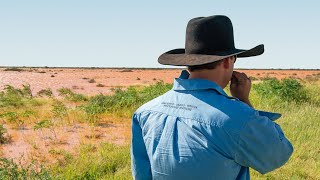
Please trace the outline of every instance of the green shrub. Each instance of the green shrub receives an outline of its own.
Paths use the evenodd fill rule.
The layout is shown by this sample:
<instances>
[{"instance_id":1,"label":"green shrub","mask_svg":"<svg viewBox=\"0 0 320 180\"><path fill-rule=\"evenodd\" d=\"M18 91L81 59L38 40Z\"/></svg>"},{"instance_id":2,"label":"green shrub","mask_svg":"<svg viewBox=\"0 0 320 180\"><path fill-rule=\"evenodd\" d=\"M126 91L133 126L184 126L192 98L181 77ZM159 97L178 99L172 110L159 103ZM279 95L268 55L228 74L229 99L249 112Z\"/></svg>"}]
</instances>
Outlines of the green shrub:
<instances>
[{"instance_id":1,"label":"green shrub","mask_svg":"<svg viewBox=\"0 0 320 180\"><path fill-rule=\"evenodd\" d=\"M28 103L36 102L36 100L32 99L33 97L31 91L31 89L29 85L23 85L23 88L19 89L9 85L6 85L3 91L0 92L0 107L9 107L7 106L20 107L25 105Z\"/></svg>"},{"instance_id":2,"label":"green shrub","mask_svg":"<svg viewBox=\"0 0 320 180\"><path fill-rule=\"evenodd\" d=\"M77 102L86 101L89 99L87 97L81 94L78 94L72 91L71 89L67 88L60 88L59 90L58 88L59 95L64 97L68 100L73 102Z\"/></svg>"},{"instance_id":3,"label":"green shrub","mask_svg":"<svg viewBox=\"0 0 320 180\"><path fill-rule=\"evenodd\" d=\"M23 88L21 90L22 96L28 98L32 98L33 97L32 92L30 85L23 85Z\"/></svg>"},{"instance_id":4,"label":"green shrub","mask_svg":"<svg viewBox=\"0 0 320 180\"><path fill-rule=\"evenodd\" d=\"M28 118L32 116L36 116L37 113L35 111L31 110L26 110L20 115L23 117Z\"/></svg>"},{"instance_id":5,"label":"green shrub","mask_svg":"<svg viewBox=\"0 0 320 180\"><path fill-rule=\"evenodd\" d=\"M41 135L42 133L42 129L46 129L45 128L49 129L52 134L52 137L55 142L58 142L57 135L54 125L54 122L50 120L44 119L46 120L43 120L34 124L36 125L32 128L35 130L39 130L40 129L41 131Z\"/></svg>"},{"instance_id":6,"label":"green shrub","mask_svg":"<svg viewBox=\"0 0 320 180\"><path fill-rule=\"evenodd\" d=\"M38 92L37 95L41 97L45 96L50 97L54 96L53 95L53 93L51 89L49 88L45 89L43 89Z\"/></svg>"},{"instance_id":7,"label":"green shrub","mask_svg":"<svg viewBox=\"0 0 320 180\"><path fill-rule=\"evenodd\" d=\"M26 167L24 167L20 164L15 163L13 160L9 160L4 158L0 158L0 175L1 179L10 180L20 179L25 180L34 180L38 179L47 180L53 179L47 170L41 166L39 167L36 163L32 163Z\"/></svg>"},{"instance_id":8,"label":"green shrub","mask_svg":"<svg viewBox=\"0 0 320 180\"><path fill-rule=\"evenodd\" d=\"M289 101L293 101L299 103L306 102L310 101L307 95L307 92L299 81L295 79L285 79L281 81L276 79L268 79L258 84L254 84L254 88L257 92L260 95L264 98L278 98L281 100L289 102Z\"/></svg>"},{"instance_id":9,"label":"green shrub","mask_svg":"<svg viewBox=\"0 0 320 180\"><path fill-rule=\"evenodd\" d=\"M80 146L80 153L78 157L74 157L70 162L62 166L57 166L53 168L51 172L55 175L55 178L60 179L132 179L130 168L130 150L129 146L119 146L107 143L105 143L98 147L88 144L84 144Z\"/></svg>"},{"instance_id":10,"label":"green shrub","mask_svg":"<svg viewBox=\"0 0 320 180\"><path fill-rule=\"evenodd\" d=\"M82 106L82 109L91 117L93 117L106 112L111 113L119 113L126 116L131 116L134 110L143 104L158 96L163 94L172 88L172 84L166 84L161 81L153 85L148 86L141 89L131 86L125 90L118 88L113 90L114 94L109 96L100 94L91 98L88 103Z\"/></svg>"},{"instance_id":11,"label":"green shrub","mask_svg":"<svg viewBox=\"0 0 320 180\"><path fill-rule=\"evenodd\" d=\"M60 101L56 100L52 105L53 108L52 108L51 112L53 113L54 117L62 118L68 114L68 110L66 106Z\"/></svg>"},{"instance_id":12,"label":"green shrub","mask_svg":"<svg viewBox=\"0 0 320 180\"><path fill-rule=\"evenodd\" d=\"M8 85L3 89L5 90L0 93L0 107L12 106L16 107L21 106L24 104L22 95L20 90L16 89L13 87Z\"/></svg>"},{"instance_id":13,"label":"green shrub","mask_svg":"<svg viewBox=\"0 0 320 180\"><path fill-rule=\"evenodd\" d=\"M5 118L8 122L13 123L18 121L19 117L18 113L16 112L7 112L0 114L1 119L2 118Z\"/></svg>"},{"instance_id":14,"label":"green shrub","mask_svg":"<svg viewBox=\"0 0 320 180\"><path fill-rule=\"evenodd\" d=\"M52 121L48 120L43 120L39 122L36 122L34 127L32 128L35 130L47 128L51 128L53 125Z\"/></svg>"},{"instance_id":15,"label":"green shrub","mask_svg":"<svg viewBox=\"0 0 320 180\"><path fill-rule=\"evenodd\" d=\"M11 136L7 134L7 130L1 123L0 128L0 144L3 144L11 142L12 138Z\"/></svg>"}]
</instances>

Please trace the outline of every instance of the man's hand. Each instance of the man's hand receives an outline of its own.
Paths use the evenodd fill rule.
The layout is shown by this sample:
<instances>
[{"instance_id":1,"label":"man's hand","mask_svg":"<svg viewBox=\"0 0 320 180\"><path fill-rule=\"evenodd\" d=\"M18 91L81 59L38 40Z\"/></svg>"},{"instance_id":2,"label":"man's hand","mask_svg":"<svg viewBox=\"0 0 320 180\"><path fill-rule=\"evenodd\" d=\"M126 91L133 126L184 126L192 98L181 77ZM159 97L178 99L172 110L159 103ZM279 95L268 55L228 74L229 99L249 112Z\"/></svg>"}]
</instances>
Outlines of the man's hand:
<instances>
[{"instance_id":1,"label":"man's hand","mask_svg":"<svg viewBox=\"0 0 320 180\"><path fill-rule=\"evenodd\" d=\"M230 91L232 95L233 96L244 102L250 106L252 107L252 106L249 100L249 95L251 88L251 81L247 76L245 73L241 73L236 71L234 71L231 79L230 90Z\"/></svg>"}]
</instances>

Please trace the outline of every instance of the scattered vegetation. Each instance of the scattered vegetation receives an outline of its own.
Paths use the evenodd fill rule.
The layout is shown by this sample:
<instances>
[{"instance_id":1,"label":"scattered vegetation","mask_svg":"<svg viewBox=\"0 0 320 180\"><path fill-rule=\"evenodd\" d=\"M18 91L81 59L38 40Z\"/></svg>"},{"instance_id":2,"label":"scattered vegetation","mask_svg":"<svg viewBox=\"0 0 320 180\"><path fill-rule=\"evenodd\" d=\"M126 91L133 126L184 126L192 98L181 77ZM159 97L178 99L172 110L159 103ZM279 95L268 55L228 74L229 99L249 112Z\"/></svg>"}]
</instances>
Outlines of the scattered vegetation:
<instances>
[{"instance_id":1,"label":"scattered vegetation","mask_svg":"<svg viewBox=\"0 0 320 180\"><path fill-rule=\"evenodd\" d=\"M21 72L25 70L23 69L14 67L12 68L7 68L3 70L5 71L12 71Z\"/></svg>"},{"instance_id":2,"label":"scattered vegetation","mask_svg":"<svg viewBox=\"0 0 320 180\"><path fill-rule=\"evenodd\" d=\"M97 87L104 87L106 86L100 83L95 86Z\"/></svg>"},{"instance_id":3,"label":"scattered vegetation","mask_svg":"<svg viewBox=\"0 0 320 180\"><path fill-rule=\"evenodd\" d=\"M51 180L52 178L49 173L45 168L34 163L32 163L26 167L22 166L21 163L17 164L13 160L9 160L4 158L0 158L0 175L1 179L10 180L20 179L25 180L29 179L32 180L40 179L47 180Z\"/></svg>"},{"instance_id":4,"label":"scattered vegetation","mask_svg":"<svg viewBox=\"0 0 320 180\"><path fill-rule=\"evenodd\" d=\"M96 82L95 79L91 79L87 82L91 83L95 83Z\"/></svg>"},{"instance_id":5,"label":"scattered vegetation","mask_svg":"<svg viewBox=\"0 0 320 180\"><path fill-rule=\"evenodd\" d=\"M56 130L55 132L54 122L51 120L46 120L48 119L35 123L35 124L33 128L35 130L41 130L41 133L43 137L43 133L42 130L46 128L49 129L52 135L52 136L51 140L52 138L56 144L58 142L57 135Z\"/></svg>"},{"instance_id":6,"label":"scattered vegetation","mask_svg":"<svg viewBox=\"0 0 320 180\"><path fill-rule=\"evenodd\" d=\"M7 135L7 130L1 123L0 128L0 144L5 144L11 142L12 138L8 133Z\"/></svg>"},{"instance_id":7,"label":"scattered vegetation","mask_svg":"<svg viewBox=\"0 0 320 180\"><path fill-rule=\"evenodd\" d=\"M100 94L91 98L88 103L82 106L85 112L92 118L96 118L100 114L104 113L115 114L119 116L130 117L135 110L144 103L164 93L172 88L172 84L166 84L161 81L153 85L151 85L142 89L139 89L132 86L125 90L119 88L115 89L113 95L108 96Z\"/></svg>"},{"instance_id":8,"label":"scattered vegetation","mask_svg":"<svg viewBox=\"0 0 320 180\"><path fill-rule=\"evenodd\" d=\"M308 102L309 98L306 91L298 80L294 79L285 79L281 81L276 79L269 79L257 84L254 85L255 90L263 97L268 98L279 98L281 102L282 101L293 101L299 103L304 102Z\"/></svg>"},{"instance_id":9,"label":"scattered vegetation","mask_svg":"<svg viewBox=\"0 0 320 180\"><path fill-rule=\"evenodd\" d=\"M35 130L37 130L45 128L49 128L54 125L53 124L50 120L43 120L34 124L36 125L32 128Z\"/></svg>"},{"instance_id":10,"label":"scattered vegetation","mask_svg":"<svg viewBox=\"0 0 320 180\"><path fill-rule=\"evenodd\" d=\"M287 136L292 142L295 149L293 156L285 166L263 176L255 171L251 171L251 175L253 179L320 179L320 152L318 151L320 142L319 136L320 132L319 124L320 114L320 98L319 83L312 81L301 81L297 79L289 79L279 80L269 77L253 85L251 99L256 109L278 112L283 114L283 117L276 122L280 124ZM45 98L45 104L38 103L40 100L32 96L29 85L29 87L19 89L9 86L4 91L0 92L0 121L8 123L16 123L20 121L26 122L28 118L42 119L42 121L33 121L33 126L35 130L40 130L44 128L54 128L56 125L55 121L61 121L68 120L72 112L76 119L83 119L89 122L99 122L111 116L124 117L130 123L130 118L133 112L140 106L146 102L166 92L172 88L172 84L166 84L161 81L153 85L143 87L139 86L124 88L114 88L112 95L98 95L91 97L87 97L81 94L77 94L70 89L64 88L57 90L64 99ZM119 146L111 144L94 145L82 144L79 150L79 154L75 156L63 151L53 149L48 153L65 156L65 158L52 166L47 166L41 169L37 166L31 165L27 167L16 164L11 160L4 159L0 159L0 177L4 177L4 179L131 179L129 144L123 146ZM46 117L40 116L39 104L45 107L46 111ZM6 137L6 129L0 125L0 142L2 137Z\"/></svg>"},{"instance_id":11,"label":"scattered vegetation","mask_svg":"<svg viewBox=\"0 0 320 180\"><path fill-rule=\"evenodd\" d=\"M129 69L125 69L123 70L119 71L121 72L133 72L133 70Z\"/></svg>"},{"instance_id":12,"label":"scattered vegetation","mask_svg":"<svg viewBox=\"0 0 320 180\"><path fill-rule=\"evenodd\" d=\"M52 106L53 107L51 111L53 113L54 117L60 118L61 119L67 115L68 113L66 105L60 101L56 100L55 100Z\"/></svg>"},{"instance_id":13,"label":"scattered vegetation","mask_svg":"<svg viewBox=\"0 0 320 180\"><path fill-rule=\"evenodd\" d=\"M78 86L74 85L73 84L72 89L77 90L75 89L80 89Z\"/></svg>"},{"instance_id":14,"label":"scattered vegetation","mask_svg":"<svg viewBox=\"0 0 320 180\"><path fill-rule=\"evenodd\" d=\"M0 107L18 107L24 105L29 102L30 103L32 103L32 100L33 96L31 92L31 89L29 85L22 85L24 86L20 89L9 85L6 85L3 91L0 92ZM35 102L34 100L33 102Z\"/></svg>"},{"instance_id":15,"label":"scattered vegetation","mask_svg":"<svg viewBox=\"0 0 320 180\"><path fill-rule=\"evenodd\" d=\"M257 80L259 79L253 76L250 76L249 79L253 81Z\"/></svg>"},{"instance_id":16,"label":"scattered vegetation","mask_svg":"<svg viewBox=\"0 0 320 180\"><path fill-rule=\"evenodd\" d=\"M59 90L58 88L59 95L64 97L68 100L73 101L71 102L76 102L87 101L88 99L87 97L81 94L78 94L72 91L71 89L67 88L60 88Z\"/></svg>"},{"instance_id":17,"label":"scattered vegetation","mask_svg":"<svg viewBox=\"0 0 320 180\"><path fill-rule=\"evenodd\" d=\"M68 163L64 165L60 166L56 166L52 168L53 175L58 179L131 179L130 161L130 157L129 146L122 147L107 143L105 143L98 147L90 144L82 145L80 148L80 153L78 157L73 159Z\"/></svg>"},{"instance_id":18,"label":"scattered vegetation","mask_svg":"<svg viewBox=\"0 0 320 180\"><path fill-rule=\"evenodd\" d=\"M21 118L17 112L6 112L2 114L0 114L0 118L2 118L6 119L6 121L16 126L15 127L15 128L20 129L24 129L24 119Z\"/></svg>"},{"instance_id":19,"label":"scattered vegetation","mask_svg":"<svg viewBox=\"0 0 320 180\"><path fill-rule=\"evenodd\" d=\"M13 112L9 111L10 112L6 112L1 114L0 115L1 118L5 118L7 122L12 123L17 122L17 121L19 117L17 112Z\"/></svg>"},{"instance_id":20,"label":"scattered vegetation","mask_svg":"<svg viewBox=\"0 0 320 180\"><path fill-rule=\"evenodd\" d=\"M53 95L53 93L51 89L49 88L45 89L43 89L38 92L37 95L41 97L46 97L44 96L48 97L52 97Z\"/></svg>"},{"instance_id":21,"label":"scattered vegetation","mask_svg":"<svg viewBox=\"0 0 320 180\"><path fill-rule=\"evenodd\" d=\"M316 82L319 81L320 77L320 75L318 74L315 74L311 75L307 75L305 79L308 81L312 81Z\"/></svg>"}]
</instances>

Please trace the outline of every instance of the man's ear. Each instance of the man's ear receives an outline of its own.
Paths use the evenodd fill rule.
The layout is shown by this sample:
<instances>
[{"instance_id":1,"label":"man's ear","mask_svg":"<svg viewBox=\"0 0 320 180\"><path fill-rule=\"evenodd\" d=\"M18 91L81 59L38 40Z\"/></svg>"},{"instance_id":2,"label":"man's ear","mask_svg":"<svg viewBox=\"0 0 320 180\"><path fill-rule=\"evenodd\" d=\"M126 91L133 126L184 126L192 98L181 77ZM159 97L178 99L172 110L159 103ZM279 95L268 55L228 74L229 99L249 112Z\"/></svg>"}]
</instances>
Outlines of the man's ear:
<instances>
[{"instance_id":1,"label":"man's ear","mask_svg":"<svg viewBox=\"0 0 320 180\"><path fill-rule=\"evenodd\" d=\"M225 69L229 69L231 65L231 61L229 60L232 58L228 57L222 60L222 65Z\"/></svg>"}]
</instances>

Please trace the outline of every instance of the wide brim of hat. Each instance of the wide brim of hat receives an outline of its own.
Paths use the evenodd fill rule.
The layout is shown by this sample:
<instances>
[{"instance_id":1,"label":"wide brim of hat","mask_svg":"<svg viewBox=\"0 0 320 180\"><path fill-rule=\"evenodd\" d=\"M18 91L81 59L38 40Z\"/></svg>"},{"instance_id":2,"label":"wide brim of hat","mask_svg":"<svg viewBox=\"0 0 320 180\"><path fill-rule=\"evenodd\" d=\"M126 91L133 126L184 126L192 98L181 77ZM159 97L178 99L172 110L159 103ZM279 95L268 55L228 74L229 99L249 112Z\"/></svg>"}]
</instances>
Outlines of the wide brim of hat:
<instances>
[{"instance_id":1,"label":"wide brim of hat","mask_svg":"<svg viewBox=\"0 0 320 180\"><path fill-rule=\"evenodd\" d=\"M225 58L237 55L238 58L247 57L257 56L263 54L264 52L264 46L265 45L261 44L249 50L238 49L234 49L229 51L217 52L217 53L213 55L193 54L187 54L185 53L185 49L174 49L163 54L159 56L158 61L161 64L165 65L182 66L190 66L201 65L210 63L221 60Z\"/></svg>"}]
</instances>

